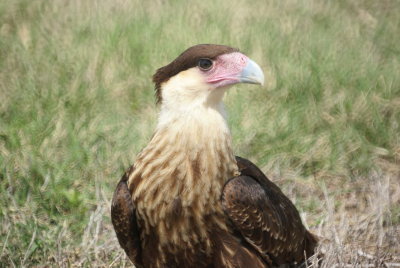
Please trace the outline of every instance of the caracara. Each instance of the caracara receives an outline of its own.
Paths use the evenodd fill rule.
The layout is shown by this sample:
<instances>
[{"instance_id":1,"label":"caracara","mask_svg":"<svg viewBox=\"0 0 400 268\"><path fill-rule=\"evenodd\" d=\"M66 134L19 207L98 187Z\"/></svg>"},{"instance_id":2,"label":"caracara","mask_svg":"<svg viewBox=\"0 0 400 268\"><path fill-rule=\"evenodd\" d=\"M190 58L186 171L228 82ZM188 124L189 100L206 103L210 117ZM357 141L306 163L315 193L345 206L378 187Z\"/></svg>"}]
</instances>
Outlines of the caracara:
<instances>
[{"instance_id":1,"label":"caracara","mask_svg":"<svg viewBox=\"0 0 400 268\"><path fill-rule=\"evenodd\" d=\"M290 200L250 161L234 155L222 99L225 93L231 85L238 83L264 84L264 74L258 65L236 49L227 46L206 44L193 46L185 51L169 64L157 70L153 78L155 84L157 101L161 105L157 127L150 141L137 157L136 161L120 180L113 197L111 215L115 231L120 244L136 267L191 267L242 267L246 268L269 267L284 264L300 264L313 254L317 240L303 225L298 212Z\"/></svg>"}]
</instances>

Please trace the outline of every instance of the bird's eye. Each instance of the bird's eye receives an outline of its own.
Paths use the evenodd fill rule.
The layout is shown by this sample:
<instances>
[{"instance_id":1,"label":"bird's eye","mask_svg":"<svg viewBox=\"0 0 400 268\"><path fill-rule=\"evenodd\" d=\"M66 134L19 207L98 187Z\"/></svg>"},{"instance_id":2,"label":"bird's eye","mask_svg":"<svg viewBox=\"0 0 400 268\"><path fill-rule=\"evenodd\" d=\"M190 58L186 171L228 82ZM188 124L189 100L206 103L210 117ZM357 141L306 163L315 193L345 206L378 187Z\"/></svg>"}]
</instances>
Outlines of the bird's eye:
<instances>
[{"instance_id":1,"label":"bird's eye","mask_svg":"<svg viewBox=\"0 0 400 268\"><path fill-rule=\"evenodd\" d=\"M213 62L209 59L203 58L198 61L198 65L200 69L205 71L210 70L213 64Z\"/></svg>"}]
</instances>

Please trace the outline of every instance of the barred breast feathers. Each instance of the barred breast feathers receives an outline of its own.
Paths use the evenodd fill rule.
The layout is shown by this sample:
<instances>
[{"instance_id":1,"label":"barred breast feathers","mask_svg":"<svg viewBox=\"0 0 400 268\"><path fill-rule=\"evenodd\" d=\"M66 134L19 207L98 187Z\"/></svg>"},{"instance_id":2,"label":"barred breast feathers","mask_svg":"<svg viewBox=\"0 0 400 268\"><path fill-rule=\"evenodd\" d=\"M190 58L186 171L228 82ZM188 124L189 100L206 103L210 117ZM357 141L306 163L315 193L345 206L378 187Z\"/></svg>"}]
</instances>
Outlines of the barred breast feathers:
<instances>
[{"instance_id":1,"label":"barred breast feathers","mask_svg":"<svg viewBox=\"0 0 400 268\"><path fill-rule=\"evenodd\" d=\"M135 170L129 177L128 184L132 194L133 201L136 205L138 216L142 218L145 225L144 229L148 232L150 228L158 225L158 229L168 229L168 226L159 227L163 219L176 212L191 214L182 216L181 227L188 231L192 228L191 224L205 225L204 220L207 215L223 213L219 201L223 185L231 177L238 174L238 169L231 145L231 136L224 115L223 106L216 107L205 107L201 110L195 109L186 113L160 115L160 120L156 131L148 145L142 151L135 162ZM160 239L162 243L164 231L159 230ZM225 223L220 219L221 228L225 229ZM192 217L196 223L189 222ZM201 233L198 238L207 234ZM208 228L198 228L204 231Z\"/></svg>"}]
</instances>

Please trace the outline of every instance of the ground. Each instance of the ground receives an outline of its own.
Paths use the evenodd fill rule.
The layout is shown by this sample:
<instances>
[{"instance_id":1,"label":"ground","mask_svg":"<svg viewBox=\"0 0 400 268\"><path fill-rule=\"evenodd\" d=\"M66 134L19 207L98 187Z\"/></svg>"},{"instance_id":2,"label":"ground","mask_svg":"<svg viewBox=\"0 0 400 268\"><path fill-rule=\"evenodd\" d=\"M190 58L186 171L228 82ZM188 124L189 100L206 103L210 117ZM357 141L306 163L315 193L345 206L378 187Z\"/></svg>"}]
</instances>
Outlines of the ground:
<instances>
[{"instance_id":1,"label":"ground","mask_svg":"<svg viewBox=\"0 0 400 268\"><path fill-rule=\"evenodd\" d=\"M267 83L263 88L240 84L229 91L226 101L236 154L254 161L289 196L301 213L304 223L323 240L321 250L325 256L324 267L400 267L400 38L400 6L397 0L360 0L320 1L314 0L254 1L160 1L96 0L46 1L15 0L0 2L0 267L110 267L130 266L114 235L110 220L110 199L118 180L151 136L157 114L151 77L156 69L168 63L187 47L201 43L224 44L239 48L263 67Z\"/></svg>"}]
</instances>

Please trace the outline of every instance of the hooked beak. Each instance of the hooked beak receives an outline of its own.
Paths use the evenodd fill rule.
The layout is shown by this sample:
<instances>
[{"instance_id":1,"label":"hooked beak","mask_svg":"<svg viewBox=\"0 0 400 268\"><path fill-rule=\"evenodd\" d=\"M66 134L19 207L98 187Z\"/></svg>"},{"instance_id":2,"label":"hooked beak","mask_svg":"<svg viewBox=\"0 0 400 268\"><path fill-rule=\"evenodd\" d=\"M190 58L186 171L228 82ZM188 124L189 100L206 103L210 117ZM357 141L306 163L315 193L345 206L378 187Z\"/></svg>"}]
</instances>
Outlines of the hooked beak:
<instances>
[{"instance_id":1,"label":"hooked beak","mask_svg":"<svg viewBox=\"0 0 400 268\"><path fill-rule=\"evenodd\" d=\"M246 65L242 71L239 75L239 81L242 83L258 84L263 85L264 83L264 75L262 70L258 64L249 58L248 61Z\"/></svg>"}]
</instances>

